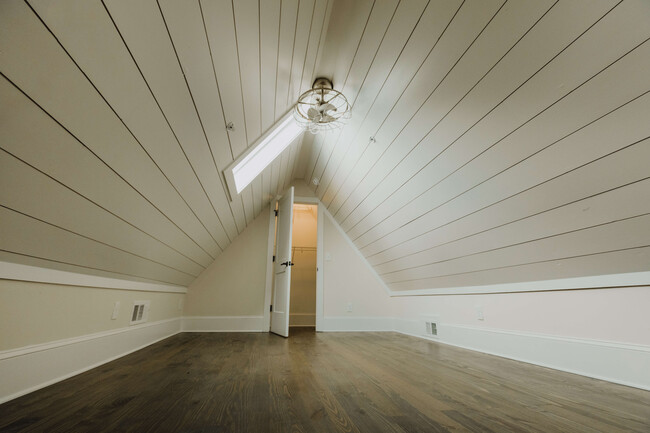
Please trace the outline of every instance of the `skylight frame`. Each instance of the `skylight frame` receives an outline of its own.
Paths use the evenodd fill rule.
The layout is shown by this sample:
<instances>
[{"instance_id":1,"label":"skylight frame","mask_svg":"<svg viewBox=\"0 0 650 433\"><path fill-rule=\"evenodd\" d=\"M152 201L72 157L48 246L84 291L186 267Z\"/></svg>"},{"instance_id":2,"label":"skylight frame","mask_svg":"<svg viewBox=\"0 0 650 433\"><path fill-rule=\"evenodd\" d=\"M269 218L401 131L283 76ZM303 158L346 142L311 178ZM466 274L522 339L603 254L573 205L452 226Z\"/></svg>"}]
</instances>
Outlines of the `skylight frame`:
<instances>
[{"instance_id":1,"label":"skylight frame","mask_svg":"<svg viewBox=\"0 0 650 433\"><path fill-rule=\"evenodd\" d=\"M231 201L236 197L285 150L306 130L296 122L291 109L258 139L242 154L223 171ZM277 147L273 147L279 140L283 140Z\"/></svg>"}]
</instances>

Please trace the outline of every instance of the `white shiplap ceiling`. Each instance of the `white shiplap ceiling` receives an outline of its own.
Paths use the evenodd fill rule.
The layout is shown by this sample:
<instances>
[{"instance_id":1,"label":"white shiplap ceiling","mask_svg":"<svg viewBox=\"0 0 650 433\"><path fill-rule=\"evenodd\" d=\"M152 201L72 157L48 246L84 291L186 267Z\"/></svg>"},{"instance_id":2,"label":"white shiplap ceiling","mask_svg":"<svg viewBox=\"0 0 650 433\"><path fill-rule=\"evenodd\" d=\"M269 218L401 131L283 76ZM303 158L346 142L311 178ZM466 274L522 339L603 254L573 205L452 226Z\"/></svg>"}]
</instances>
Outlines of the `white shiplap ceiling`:
<instances>
[{"instance_id":1,"label":"white shiplap ceiling","mask_svg":"<svg viewBox=\"0 0 650 433\"><path fill-rule=\"evenodd\" d=\"M122 0L53 2L48 0L10 1L0 3L0 98L2 102L0 133L2 259L63 269L187 285L251 222L271 198L289 184L302 139L297 140L240 195L229 202L221 171L291 106L298 93L310 87L328 16L328 0L296 1L130 1ZM225 130L229 121L236 127L231 133Z\"/></svg>"},{"instance_id":2,"label":"white shiplap ceiling","mask_svg":"<svg viewBox=\"0 0 650 433\"><path fill-rule=\"evenodd\" d=\"M392 290L404 291L540 280L650 270L650 72L650 3L642 1L414 1L338 2L334 8L322 59L328 63L322 66L354 104L351 122L343 131L316 139L298 174L308 181L318 178L317 195Z\"/></svg>"},{"instance_id":3,"label":"white shiplap ceiling","mask_svg":"<svg viewBox=\"0 0 650 433\"><path fill-rule=\"evenodd\" d=\"M391 289L397 291L501 283L649 270L650 230L650 3L640 0L611 1L397 0L303 0L87 1L11 0L0 3L0 260L110 276L187 285L256 217L272 196L298 178L304 178ZM291 106L317 75L330 77L353 105L351 121L343 130L297 140L233 202L229 202L221 171ZM226 123L233 122L236 130L227 133Z\"/></svg>"}]
</instances>

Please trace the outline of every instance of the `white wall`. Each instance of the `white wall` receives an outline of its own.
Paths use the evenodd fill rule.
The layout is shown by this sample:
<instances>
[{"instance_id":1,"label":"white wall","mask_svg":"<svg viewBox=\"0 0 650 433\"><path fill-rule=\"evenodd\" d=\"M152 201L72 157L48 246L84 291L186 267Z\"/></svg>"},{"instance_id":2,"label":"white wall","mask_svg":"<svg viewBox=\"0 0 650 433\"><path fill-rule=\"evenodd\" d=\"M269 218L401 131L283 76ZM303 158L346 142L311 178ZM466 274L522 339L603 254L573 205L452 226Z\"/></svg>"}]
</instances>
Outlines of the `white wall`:
<instances>
[{"instance_id":1,"label":"white wall","mask_svg":"<svg viewBox=\"0 0 650 433\"><path fill-rule=\"evenodd\" d=\"M553 336L601 340L650 346L650 317L647 313L647 307L650 303L650 287L645 287L517 293L474 295L452 295L396 297L391 299L394 317L411 318L421 315L433 315L438 316L440 323L506 330L520 332L544 334ZM479 321L477 309L482 309L484 319Z\"/></svg>"},{"instance_id":2,"label":"white wall","mask_svg":"<svg viewBox=\"0 0 650 433\"><path fill-rule=\"evenodd\" d=\"M0 403L59 381L136 350L179 332L181 328L181 311L184 294L148 291L90 287L0 279ZM134 301L151 301L147 323L130 326L130 315ZM120 302L118 317L112 319L115 302ZM122 281L123 286L129 282Z\"/></svg>"},{"instance_id":3,"label":"white wall","mask_svg":"<svg viewBox=\"0 0 650 433\"><path fill-rule=\"evenodd\" d=\"M323 312L324 320L322 329L326 331L347 330L392 330L392 325L384 319L391 316L391 304L386 290L372 269L330 215L324 210L323 227L323 249L324 255L323 268Z\"/></svg>"},{"instance_id":4,"label":"white wall","mask_svg":"<svg viewBox=\"0 0 650 433\"><path fill-rule=\"evenodd\" d=\"M394 326L397 331L425 338L424 321L431 317L438 322L438 341L467 348L649 390L650 388L650 319L646 311L650 301L650 286L621 288L471 295L413 296L391 298Z\"/></svg>"},{"instance_id":5,"label":"white wall","mask_svg":"<svg viewBox=\"0 0 650 433\"><path fill-rule=\"evenodd\" d=\"M324 222L325 254L330 254L332 260L324 262L324 331L392 330L420 337L431 338L444 343L645 389L650 389L650 320L646 311L650 301L650 287L633 287L460 295L391 296L353 245L326 211ZM438 325L438 337L425 336L425 321L435 321ZM348 302L352 304L352 312L347 311Z\"/></svg>"},{"instance_id":6,"label":"white wall","mask_svg":"<svg viewBox=\"0 0 650 433\"><path fill-rule=\"evenodd\" d=\"M234 322L232 330L262 330L262 320L265 310L265 291L268 259L267 254L269 227L269 207L266 207L261 213L215 260L188 288L184 313L185 330L217 330L226 323ZM252 319L254 324L241 327L238 321Z\"/></svg>"},{"instance_id":7,"label":"white wall","mask_svg":"<svg viewBox=\"0 0 650 433\"><path fill-rule=\"evenodd\" d=\"M291 270L290 315L290 326L315 326L316 300L316 268L317 256L316 252L317 240L317 206L299 204L294 206L292 239L293 255L292 261L294 265Z\"/></svg>"}]
</instances>

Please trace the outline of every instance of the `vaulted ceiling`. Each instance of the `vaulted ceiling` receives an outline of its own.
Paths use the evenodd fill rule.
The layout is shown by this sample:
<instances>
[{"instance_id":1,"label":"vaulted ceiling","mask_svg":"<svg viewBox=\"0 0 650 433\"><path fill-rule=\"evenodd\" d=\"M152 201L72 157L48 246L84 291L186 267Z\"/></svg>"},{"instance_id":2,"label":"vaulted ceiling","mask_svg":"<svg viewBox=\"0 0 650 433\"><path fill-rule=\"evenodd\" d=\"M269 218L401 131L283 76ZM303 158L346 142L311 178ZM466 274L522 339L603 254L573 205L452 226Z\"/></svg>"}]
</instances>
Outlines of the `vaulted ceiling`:
<instances>
[{"instance_id":1,"label":"vaulted ceiling","mask_svg":"<svg viewBox=\"0 0 650 433\"><path fill-rule=\"evenodd\" d=\"M89 1L9 0L0 3L0 260L110 276L187 285L255 218L270 199L297 178L305 180L392 290L402 291L642 271L650 270L650 73L650 3L640 0L609 1L433 0L207 0ZM317 76L328 76L353 106L351 119L343 130L300 137L239 196L230 202L222 171L284 113Z\"/></svg>"}]
</instances>

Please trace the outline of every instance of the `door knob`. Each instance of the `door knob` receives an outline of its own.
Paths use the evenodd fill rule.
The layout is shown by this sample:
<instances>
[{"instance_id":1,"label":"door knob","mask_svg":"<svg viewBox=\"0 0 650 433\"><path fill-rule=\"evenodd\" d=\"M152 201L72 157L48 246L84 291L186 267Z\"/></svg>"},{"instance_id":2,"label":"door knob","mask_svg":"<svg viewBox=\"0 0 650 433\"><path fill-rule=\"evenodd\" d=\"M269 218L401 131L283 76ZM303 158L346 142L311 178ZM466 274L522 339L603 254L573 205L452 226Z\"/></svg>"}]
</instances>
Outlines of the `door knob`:
<instances>
[{"instance_id":1,"label":"door knob","mask_svg":"<svg viewBox=\"0 0 650 433\"><path fill-rule=\"evenodd\" d=\"M286 267L292 266L295 264L290 261L286 261L286 262L281 263L281 265L288 266Z\"/></svg>"}]
</instances>

